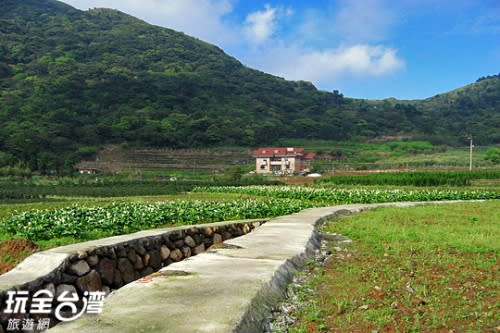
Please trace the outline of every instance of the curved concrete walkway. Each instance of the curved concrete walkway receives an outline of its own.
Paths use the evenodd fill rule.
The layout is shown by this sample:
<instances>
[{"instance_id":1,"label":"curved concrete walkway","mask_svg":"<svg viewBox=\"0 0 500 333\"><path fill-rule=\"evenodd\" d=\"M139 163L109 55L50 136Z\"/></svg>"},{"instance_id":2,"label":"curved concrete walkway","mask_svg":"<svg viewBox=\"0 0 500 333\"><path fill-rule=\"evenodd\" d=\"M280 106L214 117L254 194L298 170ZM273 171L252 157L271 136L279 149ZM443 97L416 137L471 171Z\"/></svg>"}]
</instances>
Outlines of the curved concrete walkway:
<instances>
[{"instance_id":1,"label":"curved concrete walkway","mask_svg":"<svg viewBox=\"0 0 500 333\"><path fill-rule=\"evenodd\" d=\"M225 247L209 251L181 262L172 264L146 278L133 282L110 294L105 300L103 312L97 315L85 315L79 319L68 323L60 324L48 331L52 333L62 332L101 333L173 332L177 333L190 332L261 332L274 307L283 299L286 286L291 281L294 272L302 267L307 259L313 257L320 244L320 236L316 231L316 225L326 219L339 214L358 212L362 210L385 206L408 207L423 203L388 203L367 205L349 205L310 209L292 215L280 217L269 221L251 233L225 242Z\"/></svg>"}]
</instances>

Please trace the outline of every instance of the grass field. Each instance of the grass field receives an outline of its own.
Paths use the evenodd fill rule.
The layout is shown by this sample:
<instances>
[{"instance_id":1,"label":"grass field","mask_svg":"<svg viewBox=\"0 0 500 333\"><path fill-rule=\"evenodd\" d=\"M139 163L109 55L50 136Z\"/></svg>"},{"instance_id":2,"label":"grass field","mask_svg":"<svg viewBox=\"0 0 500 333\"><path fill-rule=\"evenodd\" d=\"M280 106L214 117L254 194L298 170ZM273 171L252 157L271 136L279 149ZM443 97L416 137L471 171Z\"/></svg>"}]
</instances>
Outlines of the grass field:
<instances>
[{"instance_id":1,"label":"grass field","mask_svg":"<svg viewBox=\"0 0 500 333\"><path fill-rule=\"evenodd\" d=\"M426 141L391 140L380 142L338 142L319 140L287 140L281 143L285 146L296 146L305 147L306 150L318 153L318 159L314 161L313 167L316 172L326 173L347 170L382 170L389 169L393 170L418 169L448 169L452 168L463 169L469 169L469 147L465 145L461 147L451 147L434 145ZM499 165L486 159L488 149L495 147L477 146L473 150L473 168L493 168Z\"/></svg>"},{"instance_id":2,"label":"grass field","mask_svg":"<svg viewBox=\"0 0 500 333\"><path fill-rule=\"evenodd\" d=\"M331 243L332 256L324 266L314 268L305 285L300 286L299 294L302 299L307 300L307 304L294 314L301 320L288 332L500 332L500 236L500 200L481 203L476 202L446 205L429 205L412 208L383 208L333 220L324 225L327 233L339 233L353 240L352 244L345 248L334 247Z\"/></svg>"}]
</instances>

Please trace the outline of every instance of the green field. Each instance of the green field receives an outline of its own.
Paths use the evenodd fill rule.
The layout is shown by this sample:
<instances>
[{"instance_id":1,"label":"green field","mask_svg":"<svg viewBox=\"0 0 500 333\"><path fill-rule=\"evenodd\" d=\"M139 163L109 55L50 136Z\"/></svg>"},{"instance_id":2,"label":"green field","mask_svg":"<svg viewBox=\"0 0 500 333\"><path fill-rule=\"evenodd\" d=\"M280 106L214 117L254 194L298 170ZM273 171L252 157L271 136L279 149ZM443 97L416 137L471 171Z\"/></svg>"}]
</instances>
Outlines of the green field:
<instances>
[{"instance_id":1,"label":"green field","mask_svg":"<svg viewBox=\"0 0 500 333\"><path fill-rule=\"evenodd\" d=\"M500 170L476 170L472 171L426 171L404 172L388 172L367 174L355 175L336 175L322 179L318 182L325 185L376 185L383 186L387 185L400 186L414 186L418 187L427 186L468 186L480 183L484 185L490 185L494 186L500 179Z\"/></svg>"},{"instance_id":2,"label":"green field","mask_svg":"<svg viewBox=\"0 0 500 333\"><path fill-rule=\"evenodd\" d=\"M0 184L0 196L4 199L0 206L0 242L15 238L26 239L36 242L44 248L171 225L204 223L247 218L265 218L288 214L308 208L340 204L403 201L499 199L500 194L496 188L477 188L468 186L435 188L409 187L402 188L352 187L341 188L322 183L305 186L265 185L247 185L258 183L274 184L271 178L247 177L238 180L212 181L178 181L174 182L138 181L109 178L95 179L86 177L79 179L44 180L6 181ZM420 174L415 179L426 178L428 174Z\"/></svg>"},{"instance_id":3,"label":"green field","mask_svg":"<svg viewBox=\"0 0 500 333\"><path fill-rule=\"evenodd\" d=\"M330 247L333 254L324 266L312 268L312 274L302 286L296 288L300 299L306 300L306 304L293 314L300 320L289 332L479 332L497 332L500 324L500 281L498 277L500 270L500 200L481 203L466 203L446 205L429 205L413 208L383 208L329 221L324 228L326 233L339 233L353 240L352 244L343 249L330 242Z\"/></svg>"},{"instance_id":4,"label":"green field","mask_svg":"<svg viewBox=\"0 0 500 333\"><path fill-rule=\"evenodd\" d=\"M285 140L281 143L285 146L296 146L305 147L306 151L313 151L318 153L318 159L314 161L313 166L316 172L343 172L351 170L395 170L450 169L468 169L470 160L469 149L465 142L463 147L451 147L443 145L434 145L428 141L408 140L399 140L395 139L375 142L358 142L354 141L338 142L319 140L301 140ZM500 148L496 146L474 146L472 160L474 168L494 168L499 166L499 160Z\"/></svg>"}]
</instances>

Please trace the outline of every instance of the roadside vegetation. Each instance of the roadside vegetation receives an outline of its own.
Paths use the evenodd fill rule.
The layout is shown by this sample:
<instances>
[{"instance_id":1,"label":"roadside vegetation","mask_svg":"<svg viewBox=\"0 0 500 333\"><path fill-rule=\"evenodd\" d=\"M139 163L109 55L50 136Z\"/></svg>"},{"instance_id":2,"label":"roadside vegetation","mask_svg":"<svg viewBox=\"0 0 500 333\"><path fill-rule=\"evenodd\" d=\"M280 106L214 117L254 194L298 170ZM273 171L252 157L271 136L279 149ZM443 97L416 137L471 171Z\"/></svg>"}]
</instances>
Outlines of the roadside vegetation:
<instances>
[{"instance_id":1,"label":"roadside vegetation","mask_svg":"<svg viewBox=\"0 0 500 333\"><path fill-rule=\"evenodd\" d=\"M300 299L307 303L293 314L299 320L289 332L498 332L500 323L499 273L500 264L500 201L479 202L444 205L427 205L414 208L383 208L329 221L324 227L325 233L339 233L353 240L352 244L341 248L331 242L330 249L333 254L324 266L312 268L305 284L296 287Z\"/></svg>"}]
</instances>

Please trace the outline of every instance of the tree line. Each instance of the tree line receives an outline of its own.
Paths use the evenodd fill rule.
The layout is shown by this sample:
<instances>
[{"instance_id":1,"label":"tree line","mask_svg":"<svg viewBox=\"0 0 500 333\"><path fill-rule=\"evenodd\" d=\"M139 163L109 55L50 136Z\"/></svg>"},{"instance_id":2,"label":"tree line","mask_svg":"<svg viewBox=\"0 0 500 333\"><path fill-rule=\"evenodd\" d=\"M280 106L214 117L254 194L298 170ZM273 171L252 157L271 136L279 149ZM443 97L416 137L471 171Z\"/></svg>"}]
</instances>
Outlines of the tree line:
<instances>
[{"instance_id":1,"label":"tree line","mask_svg":"<svg viewBox=\"0 0 500 333\"><path fill-rule=\"evenodd\" d=\"M477 87L453 97L440 96L427 100L406 102L394 100L374 101L346 98L339 92L318 91L311 83L302 81L293 82L248 68L215 46L172 30L151 25L115 10L99 9L80 11L56 1L48 0L3 0L0 22L0 166L20 166L46 173L68 173L77 161L91 157L102 145L111 143L132 146L180 148L226 145L255 146L270 144L284 138L310 138L341 141L401 134L425 137L455 145L462 132L477 133L478 140L484 143L498 142L499 138L493 125L500 122L496 111L499 103L499 77L495 76L476 83Z\"/></svg>"}]
</instances>

